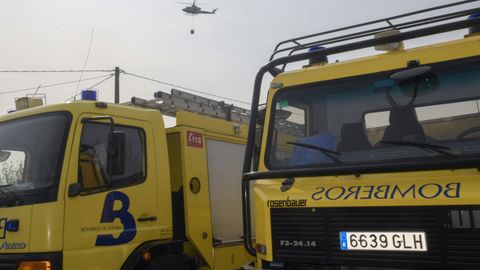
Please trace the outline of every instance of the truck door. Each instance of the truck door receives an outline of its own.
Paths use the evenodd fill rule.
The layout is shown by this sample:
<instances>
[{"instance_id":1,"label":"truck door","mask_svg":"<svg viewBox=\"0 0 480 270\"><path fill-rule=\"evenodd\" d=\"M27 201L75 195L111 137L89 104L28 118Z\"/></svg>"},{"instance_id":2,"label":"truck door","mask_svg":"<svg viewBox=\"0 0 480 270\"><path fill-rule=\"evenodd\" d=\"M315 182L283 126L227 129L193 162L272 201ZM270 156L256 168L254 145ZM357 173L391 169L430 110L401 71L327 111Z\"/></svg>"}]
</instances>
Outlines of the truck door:
<instances>
[{"instance_id":1,"label":"truck door","mask_svg":"<svg viewBox=\"0 0 480 270\"><path fill-rule=\"evenodd\" d=\"M152 128L149 123L116 117L102 120L84 116L78 121L73 147L67 187L69 193L65 200L64 263L64 269L119 269L130 253L140 244L146 241L159 238L157 199L156 192L157 188L155 171L153 162L155 158L152 134ZM115 147L112 155L112 145L121 145ZM112 158L113 154L118 157Z\"/></svg>"}]
</instances>

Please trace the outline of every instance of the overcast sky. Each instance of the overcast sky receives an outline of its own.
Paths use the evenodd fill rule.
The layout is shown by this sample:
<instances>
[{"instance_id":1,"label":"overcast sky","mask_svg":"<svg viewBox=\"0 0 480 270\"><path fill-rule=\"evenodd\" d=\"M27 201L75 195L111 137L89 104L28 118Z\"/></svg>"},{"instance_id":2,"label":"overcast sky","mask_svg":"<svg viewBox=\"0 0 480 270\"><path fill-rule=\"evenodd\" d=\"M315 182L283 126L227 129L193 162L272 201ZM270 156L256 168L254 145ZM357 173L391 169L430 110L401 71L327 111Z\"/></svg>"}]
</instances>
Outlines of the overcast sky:
<instances>
[{"instance_id":1,"label":"overcast sky","mask_svg":"<svg viewBox=\"0 0 480 270\"><path fill-rule=\"evenodd\" d=\"M276 43L282 40L376 19L456 1L440 0L337 0L333 1L319 0L205 0L208 4L201 7L207 10L218 8L217 15L202 15L194 17L195 34L191 36L192 18L181 11L183 5L167 0L84 0L80 1L66 0L3 0L0 12L0 70L45 70L82 69L93 29L93 39L86 69L112 69L116 66L128 72L250 103L254 77L259 68L266 63ZM78 80L82 74L76 73L35 74L29 73L0 73L0 93L45 85ZM156 90L169 92L171 87L143 80L127 75L121 75L121 102L129 101L132 96L150 99ZM41 89L37 92L47 94L48 104L63 102L75 94L77 83ZM30 90L8 94L0 94L0 114L14 107L14 99L36 91ZM96 87L102 101L113 101L113 78ZM81 82L79 89L88 88L103 79L97 79ZM84 73L83 79L104 75L110 73ZM461 32L450 36L461 37ZM469 6L479 6L478 2Z\"/></svg>"}]
</instances>

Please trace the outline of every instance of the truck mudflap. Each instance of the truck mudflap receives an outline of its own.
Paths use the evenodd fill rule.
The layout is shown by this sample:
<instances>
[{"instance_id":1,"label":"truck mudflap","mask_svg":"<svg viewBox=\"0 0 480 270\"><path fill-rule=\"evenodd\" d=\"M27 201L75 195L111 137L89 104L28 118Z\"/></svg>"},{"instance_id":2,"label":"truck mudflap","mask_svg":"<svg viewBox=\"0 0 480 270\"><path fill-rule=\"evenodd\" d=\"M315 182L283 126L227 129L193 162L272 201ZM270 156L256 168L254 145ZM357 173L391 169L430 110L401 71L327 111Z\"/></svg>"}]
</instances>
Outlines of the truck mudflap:
<instances>
[{"instance_id":1,"label":"truck mudflap","mask_svg":"<svg viewBox=\"0 0 480 270\"><path fill-rule=\"evenodd\" d=\"M47 253L35 253L13 254L0 254L0 270L17 270L21 263L24 262L47 261L50 262L51 267L50 270L58 270L62 269L63 254L60 252L51 252Z\"/></svg>"}]
</instances>

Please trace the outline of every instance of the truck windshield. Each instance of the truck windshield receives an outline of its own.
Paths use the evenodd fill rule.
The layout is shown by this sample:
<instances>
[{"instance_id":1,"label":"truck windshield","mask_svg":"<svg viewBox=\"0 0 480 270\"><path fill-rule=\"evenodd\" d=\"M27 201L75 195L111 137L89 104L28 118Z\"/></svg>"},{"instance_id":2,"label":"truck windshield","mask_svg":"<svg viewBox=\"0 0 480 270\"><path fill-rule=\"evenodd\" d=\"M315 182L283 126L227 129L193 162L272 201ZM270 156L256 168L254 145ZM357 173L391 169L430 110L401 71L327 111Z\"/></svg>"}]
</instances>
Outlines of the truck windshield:
<instances>
[{"instance_id":1,"label":"truck windshield","mask_svg":"<svg viewBox=\"0 0 480 270\"><path fill-rule=\"evenodd\" d=\"M275 169L305 167L309 168L328 167L385 165L395 163L425 162L432 165L435 161L447 159L452 160L472 159L480 155L480 58L470 58L418 67L335 80L309 85L292 87L281 89L275 94L270 124L266 160L267 167Z\"/></svg>"},{"instance_id":2,"label":"truck windshield","mask_svg":"<svg viewBox=\"0 0 480 270\"><path fill-rule=\"evenodd\" d=\"M70 116L66 113L50 113L8 121L0 124L0 205L19 204L24 204L55 199L57 187L53 187L59 178L68 128L70 121Z\"/></svg>"}]
</instances>

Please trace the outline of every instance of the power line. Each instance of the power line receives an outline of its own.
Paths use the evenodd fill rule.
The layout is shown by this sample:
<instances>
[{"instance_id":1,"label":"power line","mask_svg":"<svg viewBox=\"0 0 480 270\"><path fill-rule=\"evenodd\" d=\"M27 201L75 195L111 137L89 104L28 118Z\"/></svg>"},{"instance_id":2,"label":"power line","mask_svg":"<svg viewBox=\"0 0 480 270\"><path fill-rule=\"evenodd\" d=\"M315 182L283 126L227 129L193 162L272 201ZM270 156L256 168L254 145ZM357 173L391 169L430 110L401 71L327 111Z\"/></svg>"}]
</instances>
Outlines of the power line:
<instances>
[{"instance_id":1,"label":"power line","mask_svg":"<svg viewBox=\"0 0 480 270\"><path fill-rule=\"evenodd\" d=\"M250 103L240 100L218 95L213 94L203 91L175 84L170 83L140 75L126 72L122 71L123 74L154 82L173 87L196 93L231 101L247 105L250 105ZM82 69L78 70L71 69L67 70L0 70L0 73L63 73L88 72L114 72L114 70L90 70ZM43 85L39 88L45 88L52 87L69 84L78 83L84 81L92 80L102 78L107 78L89 88L91 88L96 86L106 81L115 75L110 73L109 75L105 75L83 79L52 84L47 85ZM27 88L5 91L0 93L0 95L5 94L21 92L32 90L38 90L39 86ZM74 97L78 96L76 94Z\"/></svg>"},{"instance_id":2,"label":"power line","mask_svg":"<svg viewBox=\"0 0 480 270\"><path fill-rule=\"evenodd\" d=\"M45 88L58 86L63 85L76 83L80 81L87 81L102 78L109 77L113 76L110 74L109 75L105 75L87 78L86 79L70 81L58 83L50 84L41 86L41 88ZM5 94L21 92L33 90L37 90L38 89L38 85L37 87L33 87L21 89L5 91L4 92L0 92L0 95Z\"/></svg>"},{"instance_id":3,"label":"power line","mask_svg":"<svg viewBox=\"0 0 480 270\"><path fill-rule=\"evenodd\" d=\"M112 72L115 70L104 70L100 69L96 70L87 70L83 69L77 70L73 69L70 69L66 70L0 70L0 73L75 73L86 72L84 73L91 72Z\"/></svg>"},{"instance_id":4,"label":"power line","mask_svg":"<svg viewBox=\"0 0 480 270\"><path fill-rule=\"evenodd\" d=\"M240 100L226 97L209 93L207 92L194 89L174 84L154 79L139 75L126 72L124 72L124 74L143 79L155 82L173 87L182 89L193 92L198 93L205 95L222 99L228 100L247 105L250 105L250 103Z\"/></svg>"},{"instance_id":5,"label":"power line","mask_svg":"<svg viewBox=\"0 0 480 270\"><path fill-rule=\"evenodd\" d=\"M115 74L111 74L110 76L93 85L85 89L91 89L99 85L112 78Z\"/></svg>"}]
</instances>

